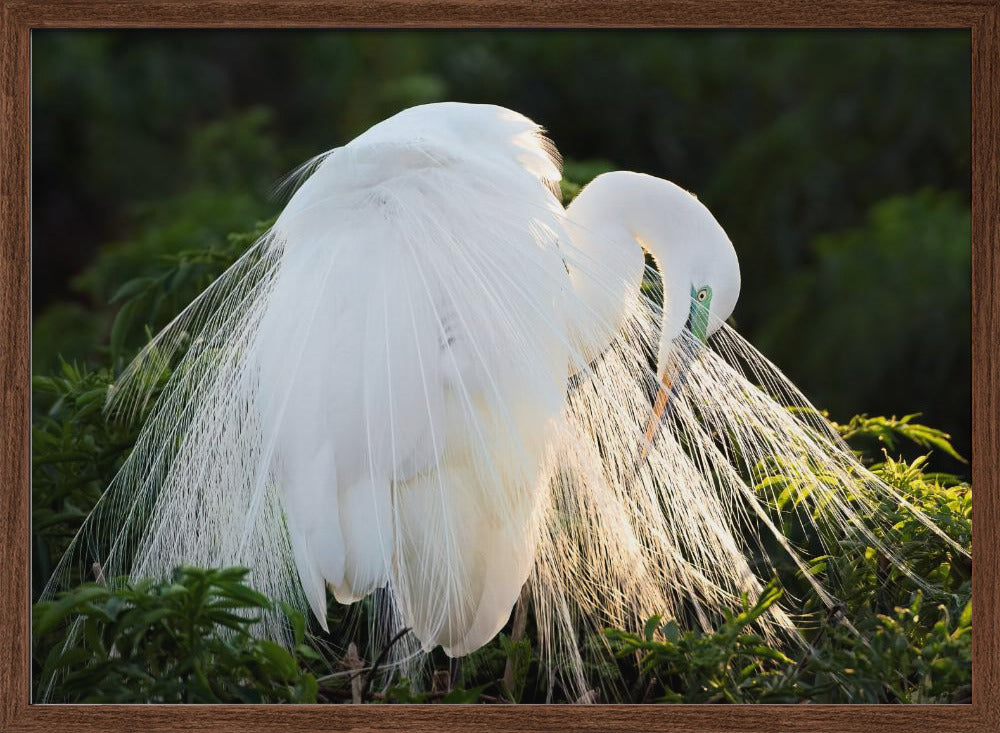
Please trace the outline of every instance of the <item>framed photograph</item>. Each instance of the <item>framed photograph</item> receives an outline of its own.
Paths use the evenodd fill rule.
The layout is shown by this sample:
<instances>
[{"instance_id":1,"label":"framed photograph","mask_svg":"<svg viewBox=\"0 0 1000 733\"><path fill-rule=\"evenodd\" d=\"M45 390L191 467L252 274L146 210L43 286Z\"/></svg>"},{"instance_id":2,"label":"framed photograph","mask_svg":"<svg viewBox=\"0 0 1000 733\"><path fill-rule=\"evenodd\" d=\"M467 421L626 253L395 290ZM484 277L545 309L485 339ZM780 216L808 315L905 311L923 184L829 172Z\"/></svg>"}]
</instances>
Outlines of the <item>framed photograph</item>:
<instances>
[{"instance_id":1,"label":"framed photograph","mask_svg":"<svg viewBox=\"0 0 1000 733\"><path fill-rule=\"evenodd\" d=\"M997 361L998 2L964 2L499 2L470 3L1 1L0 150L2 482L6 499L0 525L10 568L1 590L2 730L245 729L811 731L990 731L1000 728L998 624Z\"/></svg>"}]
</instances>

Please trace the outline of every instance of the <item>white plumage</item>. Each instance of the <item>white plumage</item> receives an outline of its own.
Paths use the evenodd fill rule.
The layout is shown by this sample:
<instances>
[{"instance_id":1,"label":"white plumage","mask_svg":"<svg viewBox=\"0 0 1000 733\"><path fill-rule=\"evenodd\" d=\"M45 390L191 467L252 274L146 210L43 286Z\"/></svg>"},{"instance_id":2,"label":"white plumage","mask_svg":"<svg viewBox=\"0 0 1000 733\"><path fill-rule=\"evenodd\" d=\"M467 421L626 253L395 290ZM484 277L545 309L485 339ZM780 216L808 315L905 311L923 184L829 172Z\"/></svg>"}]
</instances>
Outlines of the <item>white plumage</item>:
<instances>
[{"instance_id":1,"label":"white plumage","mask_svg":"<svg viewBox=\"0 0 1000 733\"><path fill-rule=\"evenodd\" d=\"M543 149L537 127L521 116L500 109L457 106L410 109L323 157L274 225L274 236L287 244L253 352L259 367L259 401L265 444L274 444L275 479L282 490L296 563L310 606L323 623L328 583L338 601L350 603L391 581L405 620L427 649L439 644L457 656L486 643L502 626L531 568L541 462L564 401L568 359L560 313L566 294L566 272L556 244L562 209L545 183L558 179L558 170ZM521 287L512 289L496 272L518 271ZM525 217L522 200L539 202L538 208Z\"/></svg>"}]
</instances>

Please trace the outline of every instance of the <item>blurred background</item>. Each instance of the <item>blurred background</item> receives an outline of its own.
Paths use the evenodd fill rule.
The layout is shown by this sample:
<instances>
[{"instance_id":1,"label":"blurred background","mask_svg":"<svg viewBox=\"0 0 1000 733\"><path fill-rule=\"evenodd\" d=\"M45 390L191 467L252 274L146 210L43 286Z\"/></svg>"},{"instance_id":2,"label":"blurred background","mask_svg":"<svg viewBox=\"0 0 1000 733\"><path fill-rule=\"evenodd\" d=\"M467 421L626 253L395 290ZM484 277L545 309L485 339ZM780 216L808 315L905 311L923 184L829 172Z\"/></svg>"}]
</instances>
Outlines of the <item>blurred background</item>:
<instances>
[{"instance_id":1,"label":"blurred background","mask_svg":"<svg viewBox=\"0 0 1000 733\"><path fill-rule=\"evenodd\" d=\"M283 203L273 186L302 160L346 142L372 124L410 105L443 100L496 103L519 111L545 126L566 159L567 178L581 184L603 169L624 168L666 177L698 194L726 229L740 256L744 288L734 316L738 329L792 378L813 402L840 422L855 414L924 414L921 421L952 433L958 452L970 454L970 35L963 31L820 32L676 31L467 32L37 31L33 32L33 367L36 375L59 369L59 359L109 365L115 294L122 284L162 268L163 259L183 250L212 247L278 213Z\"/></svg>"}]
</instances>

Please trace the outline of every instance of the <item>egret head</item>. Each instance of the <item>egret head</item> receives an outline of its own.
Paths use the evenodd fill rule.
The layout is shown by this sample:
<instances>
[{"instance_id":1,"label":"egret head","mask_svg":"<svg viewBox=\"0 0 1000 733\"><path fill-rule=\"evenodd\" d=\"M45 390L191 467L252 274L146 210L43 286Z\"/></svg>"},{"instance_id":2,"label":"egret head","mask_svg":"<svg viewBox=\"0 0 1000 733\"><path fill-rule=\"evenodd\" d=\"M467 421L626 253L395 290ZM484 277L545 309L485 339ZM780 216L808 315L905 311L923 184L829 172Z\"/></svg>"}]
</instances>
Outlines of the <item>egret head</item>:
<instances>
[{"instance_id":1,"label":"egret head","mask_svg":"<svg viewBox=\"0 0 1000 733\"><path fill-rule=\"evenodd\" d=\"M653 179L656 183L651 186L656 200L646 203L656 213L638 237L640 244L653 256L662 278L664 311L657 363L661 371L666 367L673 342L686 330L703 343L731 316L738 299L740 288L740 270L734 247L722 227L708 209L692 194L670 182Z\"/></svg>"},{"instance_id":2,"label":"egret head","mask_svg":"<svg viewBox=\"0 0 1000 733\"><path fill-rule=\"evenodd\" d=\"M739 296L740 286L740 271L734 248L724 232L709 212L699 204L704 218L705 238L689 247L688 266L690 270L688 293L690 300L685 327L703 343L731 316ZM682 291L678 288L673 295L679 299ZM670 339L677 335L669 334Z\"/></svg>"},{"instance_id":3,"label":"egret head","mask_svg":"<svg viewBox=\"0 0 1000 733\"><path fill-rule=\"evenodd\" d=\"M574 284L588 308L607 329L581 328L596 343L602 339L590 336L590 331L605 330L605 344L623 320L626 300L635 293L642 277L642 250L651 255L662 278L664 310L657 365L663 370L675 339L687 328L705 342L733 312L740 290L740 273L736 253L726 233L705 205L684 188L661 178L628 171L614 171L597 176L578 195L567 209L578 262L567 266Z\"/></svg>"}]
</instances>

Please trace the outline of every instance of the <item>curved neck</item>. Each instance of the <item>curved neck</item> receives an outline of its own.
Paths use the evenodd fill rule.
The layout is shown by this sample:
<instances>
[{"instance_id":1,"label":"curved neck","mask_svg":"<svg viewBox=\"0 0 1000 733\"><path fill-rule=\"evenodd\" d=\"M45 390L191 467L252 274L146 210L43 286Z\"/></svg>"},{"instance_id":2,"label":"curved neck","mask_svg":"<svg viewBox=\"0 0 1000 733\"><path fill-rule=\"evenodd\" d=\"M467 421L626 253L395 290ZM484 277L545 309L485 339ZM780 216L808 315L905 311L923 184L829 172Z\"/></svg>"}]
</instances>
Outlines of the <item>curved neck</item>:
<instances>
[{"instance_id":1,"label":"curved neck","mask_svg":"<svg viewBox=\"0 0 1000 733\"><path fill-rule=\"evenodd\" d=\"M584 188L567 209L570 220L588 235L573 238L588 254L603 262L613 263L637 243L654 258L663 282L664 309L657 367L662 370L670 343L683 330L689 314L692 283L701 275L695 245L704 240L707 227L722 230L704 206L690 193L670 182L647 175L623 171L600 175Z\"/></svg>"}]
</instances>

